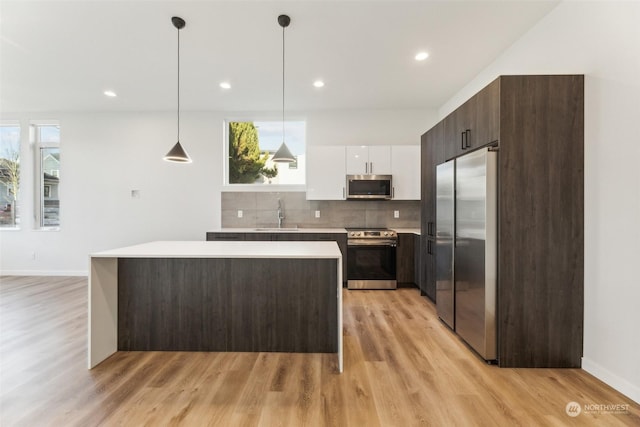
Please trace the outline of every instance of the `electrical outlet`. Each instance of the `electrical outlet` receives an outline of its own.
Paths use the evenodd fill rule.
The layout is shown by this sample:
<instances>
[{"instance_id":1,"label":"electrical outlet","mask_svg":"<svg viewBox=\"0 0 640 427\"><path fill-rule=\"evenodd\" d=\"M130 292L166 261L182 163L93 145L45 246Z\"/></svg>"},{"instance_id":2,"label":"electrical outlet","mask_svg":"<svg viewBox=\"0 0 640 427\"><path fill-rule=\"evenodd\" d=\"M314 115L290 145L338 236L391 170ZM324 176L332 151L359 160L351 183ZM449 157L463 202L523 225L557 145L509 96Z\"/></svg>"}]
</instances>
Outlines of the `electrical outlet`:
<instances>
[{"instance_id":1,"label":"electrical outlet","mask_svg":"<svg viewBox=\"0 0 640 427\"><path fill-rule=\"evenodd\" d=\"M315 213L315 218L320 218L321 214L320 216L320 210L316 210Z\"/></svg>"},{"instance_id":2,"label":"electrical outlet","mask_svg":"<svg viewBox=\"0 0 640 427\"><path fill-rule=\"evenodd\" d=\"M400 217L400 213L399 210L394 210L394 218L398 218Z\"/></svg>"},{"instance_id":3,"label":"electrical outlet","mask_svg":"<svg viewBox=\"0 0 640 427\"><path fill-rule=\"evenodd\" d=\"M237 213L237 217L239 218L243 218L243 212L242 210L238 210Z\"/></svg>"}]
</instances>

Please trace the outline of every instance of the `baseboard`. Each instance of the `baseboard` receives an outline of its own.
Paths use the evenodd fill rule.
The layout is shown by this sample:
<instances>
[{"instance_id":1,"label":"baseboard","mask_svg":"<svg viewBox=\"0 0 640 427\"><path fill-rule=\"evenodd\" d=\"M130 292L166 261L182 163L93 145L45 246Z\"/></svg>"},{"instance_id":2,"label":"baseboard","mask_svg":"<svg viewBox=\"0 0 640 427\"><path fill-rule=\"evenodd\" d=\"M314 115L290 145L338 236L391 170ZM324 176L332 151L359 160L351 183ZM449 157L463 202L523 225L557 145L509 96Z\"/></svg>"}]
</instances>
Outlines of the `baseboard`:
<instances>
[{"instance_id":1,"label":"baseboard","mask_svg":"<svg viewBox=\"0 0 640 427\"><path fill-rule=\"evenodd\" d=\"M598 364L584 357L582 359L582 369L599 379L637 403L640 403L640 386L636 385L621 377L615 374Z\"/></svg>"},{"instance_id":2,"label":"baseboard","mask_svg":"<svg viewBox=\"0 0 640 427\"><path fill-rule=\"evenodd\" d=\"M43 270L0 270L0 276L88 276L88 271L75 270L63 271L57 270L53 271Z\"/></svg>"}]
</instances>

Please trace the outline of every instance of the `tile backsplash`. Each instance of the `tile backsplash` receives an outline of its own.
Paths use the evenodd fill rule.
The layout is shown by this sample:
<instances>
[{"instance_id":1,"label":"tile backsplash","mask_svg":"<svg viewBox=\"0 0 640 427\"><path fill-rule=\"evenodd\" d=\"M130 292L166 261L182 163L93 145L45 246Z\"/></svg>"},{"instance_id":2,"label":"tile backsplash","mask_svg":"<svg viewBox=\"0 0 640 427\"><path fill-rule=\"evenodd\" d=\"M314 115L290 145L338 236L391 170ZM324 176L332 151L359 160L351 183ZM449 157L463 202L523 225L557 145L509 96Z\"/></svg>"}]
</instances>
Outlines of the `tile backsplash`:
<instances>
[{"instance_id":1,"label":"tile backsplash","mask_svg":"<svg viewBox=\"0 0 640 427\"><path fill-rule=\"evenodd\" d=\"M285 217L281 227L322 228L363 227L420 228L420 201L307 201L305 192L221 192L221 223L223 228L238 228L275 227L278 223L277 215L278 199L280 199ZM394 211L399 211L399 218L394 218ZM238 217L238 210L242 210L242 218ZM320 218L315 217L316 210L320 212Z\"/></svg>"}]
</instances>

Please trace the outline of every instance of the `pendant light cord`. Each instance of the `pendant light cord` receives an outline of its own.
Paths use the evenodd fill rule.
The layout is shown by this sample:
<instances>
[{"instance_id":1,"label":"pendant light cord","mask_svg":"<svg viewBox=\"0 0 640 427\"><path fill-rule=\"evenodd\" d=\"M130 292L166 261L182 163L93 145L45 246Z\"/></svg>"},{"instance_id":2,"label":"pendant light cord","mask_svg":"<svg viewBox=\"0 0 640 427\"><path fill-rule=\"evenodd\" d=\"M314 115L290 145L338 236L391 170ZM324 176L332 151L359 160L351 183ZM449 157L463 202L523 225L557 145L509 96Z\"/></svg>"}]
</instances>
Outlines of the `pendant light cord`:
<instances>
[{"instance_id":1,"label":"pendant light cord","mask_svg":"<svg viewBox=\"0 0 640 427\"><path fill-rule=\"evenodd\" d=\"M285 124L284 120L285 116L284 117L285 109L285 26L283 26L282 39L282 138L284 144L285 138Z\"/></svg>"},{"instance_id":2,"label":"pendant light cord","mask_svg":"<svg viewBox=\"0 0 640 427\"><path fill-rule=\"evenodd\" d=\"M178 33L177 60L178 58L177 65L177 140L179 143L180 135L180 30L178 27Z\"/></svg>"}]
</instances>

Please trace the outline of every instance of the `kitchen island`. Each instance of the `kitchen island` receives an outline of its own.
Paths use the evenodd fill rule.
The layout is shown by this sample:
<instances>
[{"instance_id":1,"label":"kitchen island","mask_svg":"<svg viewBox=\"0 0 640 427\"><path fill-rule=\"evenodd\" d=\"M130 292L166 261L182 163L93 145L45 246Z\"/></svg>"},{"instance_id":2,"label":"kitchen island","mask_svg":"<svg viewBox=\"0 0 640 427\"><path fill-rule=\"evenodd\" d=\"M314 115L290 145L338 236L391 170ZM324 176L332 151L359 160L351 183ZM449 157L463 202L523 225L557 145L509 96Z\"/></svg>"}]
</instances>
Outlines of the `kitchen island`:
<instances>
[{"instance_id":1,"label":"kitchen island","mask_svg":"<svg viewBox=\"0 0 640 427\"><path fill-rule=\"evenodd\" d=\"M160 241L90 254L89 302L89 335L88 364L91 369L117 351L269 351L323 353L337 353L339 372L343 369L342 342L342 256L336 242L301 241L239 242Z\"/></svg>"}]
</instances>

